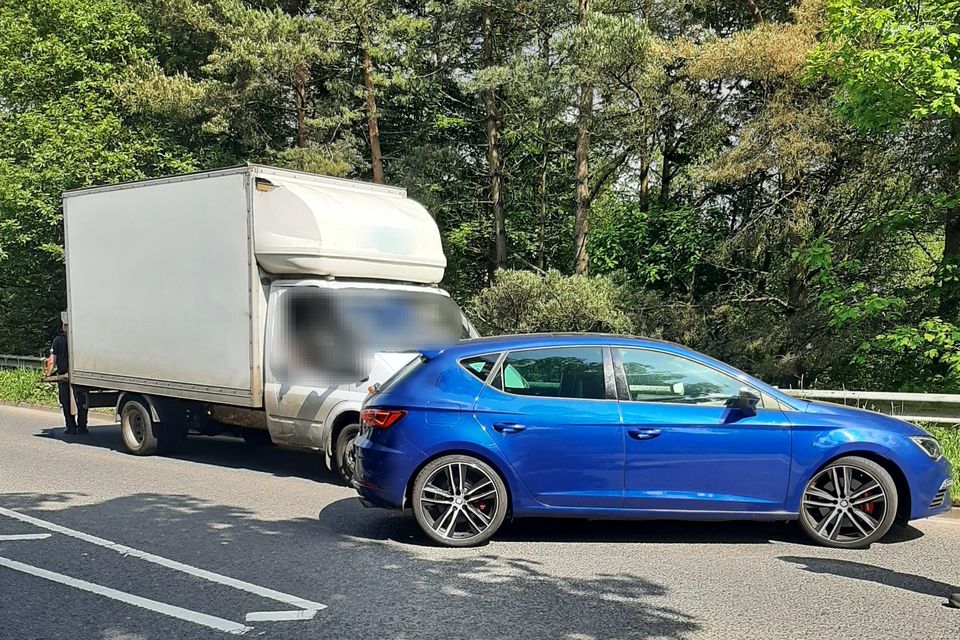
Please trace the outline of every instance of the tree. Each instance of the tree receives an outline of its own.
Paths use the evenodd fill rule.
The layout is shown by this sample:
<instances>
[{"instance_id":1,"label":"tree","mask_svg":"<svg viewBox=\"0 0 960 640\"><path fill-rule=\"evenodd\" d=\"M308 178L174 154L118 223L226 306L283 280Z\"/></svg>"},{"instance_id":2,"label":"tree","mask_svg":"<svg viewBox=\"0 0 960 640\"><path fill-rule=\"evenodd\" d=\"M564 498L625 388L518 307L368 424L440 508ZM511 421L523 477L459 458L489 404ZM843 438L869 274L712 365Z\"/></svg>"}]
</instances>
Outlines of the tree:
<instances>
[{"instance_id":1,"label":"tree","mask_svg":"<svg viewBox=\"0 0 960 640\"><path fill-rule=\"evenodd\" d=\"M589 263L587 241L589 229L590 208L591 204L589 174L590 132L593 116L594 91L592 79L584 76L579 83L577 109L577 135L575 151L575 176L574 249L574 271L579 274L587 274ZM590 0L578 0L580 36L579 40L584 41L587 36L586 29L588 24L590 8ZM582 51L584 47L582 41L576 49Z\"/></svg>"},{"instance_id":2,"label":"tree","mask_svg":"<svg viewBox=\"0 0 960 640\"><path fill-rule=\"evenodd\" d=\"M824 42L814 59L814 70L836 82L842 113L864 130L901 130L912 125L930 129L930 138L938 142L931 165L940 171L942 197L935 205L942 224L943 241L939 275L939 313L945 319L956 319L960 310L960 3L954 0L908 3L885 0L833 0L829 3L828 23L823 35Z\"/></svg>"},{"instance_id":3,"label":"tree","mask_svg":"<svg viewBox=\"0 0 960 640\"><path fill-rule=\"evenodd\" d=\"M60 199L63 190L194 169L194 156L157 130L134 123L113 89L125 65L151 59L151 36L143 20L121 0L3 0L0 7L0 241L0 352L35 353L45 345L66 301L63 274L63 241Z\"/></svg>"}]
</instances>

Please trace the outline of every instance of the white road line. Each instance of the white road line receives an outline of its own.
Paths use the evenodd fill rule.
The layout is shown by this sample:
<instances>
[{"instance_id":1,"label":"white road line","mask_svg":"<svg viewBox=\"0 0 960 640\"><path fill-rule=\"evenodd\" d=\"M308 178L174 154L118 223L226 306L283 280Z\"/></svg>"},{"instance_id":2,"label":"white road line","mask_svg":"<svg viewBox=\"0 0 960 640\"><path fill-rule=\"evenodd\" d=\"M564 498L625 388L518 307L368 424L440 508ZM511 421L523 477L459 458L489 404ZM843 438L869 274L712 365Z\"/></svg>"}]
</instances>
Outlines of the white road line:
<instances>
[{"instance_id":1,"label":"white road line","mask_svg":"<svg viewBox=\"0 0 960 640\"><path fill-rule=\"evenodd\" d=\"M18 562L4 557L0 557L0 565L11 569L90 592L112 599L193 623L234 634L242 634L252 628L239 623L130 594L107 587Z\"/></svg>"},{"instance_id":2,"label":"white road line","mask_svg":"<svg viewBox=\"0 0 960 640\"><path fill-rule=\"evenodd\" d=\"M7 541L34 540L37 540L49 538L53 534L45 533L39 534L18 534L0 535L0 542Z\"/></svg>"},{"instance_id":3,"label":"white road line","mask_svg":"<svg viewBox=\"0 0 960 640\"><path fill-rule=\"evenodd\" d=\"M123 545L95 536L74 530L5 508L0 507L0 514L58 533L79 539L89 543L113 550L127 556L136 557L149 562L214 582L303 609L315 611L325 609L326 605L240 580L195 567Z\"/></svg>"},{"instance_id":4,"label":"white road line","mask_svg":"<svg viewBox=\"0 0 960 640\"><path fill-rule=\"evenodd\" d=\"M316 610L310 610L296 609L298 610L278 611L271 611L251 612L245 615L245 621L249 622L264 621L310 620L316 615Z\"/></svg>"}]
</instances>

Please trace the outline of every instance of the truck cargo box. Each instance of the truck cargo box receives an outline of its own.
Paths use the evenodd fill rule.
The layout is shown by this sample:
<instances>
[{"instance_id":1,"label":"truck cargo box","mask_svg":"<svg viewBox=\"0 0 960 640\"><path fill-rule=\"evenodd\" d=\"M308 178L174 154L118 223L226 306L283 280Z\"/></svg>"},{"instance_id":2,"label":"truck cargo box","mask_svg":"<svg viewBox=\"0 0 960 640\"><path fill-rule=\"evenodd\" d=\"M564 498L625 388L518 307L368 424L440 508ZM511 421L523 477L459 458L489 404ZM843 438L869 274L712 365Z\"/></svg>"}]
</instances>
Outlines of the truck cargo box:
<instances>
[{"instance_id":1,"label":"truck cargo box","mask_svg":"<svg viewBox=\"0 0 960 640\"><path fill-rule=\"evenodd\" d=\"M427 211L399 189L254 165L68 192L63 199L72 378L74 384L144 392L255 407L263 405L263 332L266 303L263 276L319 276L338 279L368 279L433 284L442 279L445 263L437 227Z\"/></svg>"}]
</instances>

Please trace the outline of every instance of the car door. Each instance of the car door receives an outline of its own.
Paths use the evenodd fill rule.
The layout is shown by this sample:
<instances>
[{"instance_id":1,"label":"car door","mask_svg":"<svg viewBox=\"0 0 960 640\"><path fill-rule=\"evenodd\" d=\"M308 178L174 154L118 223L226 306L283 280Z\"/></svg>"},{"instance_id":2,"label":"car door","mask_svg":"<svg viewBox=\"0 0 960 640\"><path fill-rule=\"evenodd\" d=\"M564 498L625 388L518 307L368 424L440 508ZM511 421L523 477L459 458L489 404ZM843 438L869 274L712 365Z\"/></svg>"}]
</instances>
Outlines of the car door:
<instances>
[{"instance_id":1,"label":"car door","mask_svg":"<svg viewBox=\"0 0 960 640\"><path fill-rule=\"evenodd\" d=\"M624 506L633 509L725 511L780 511L784 509L790 469L791 440L790 423L775 401L753 390L762 398L754 416L725 406L727 399L738 394L744 382L704 363L679 355L651 349L614 347L612 351L625 436L625 473Z\"/></svg>"},{"instance_id":2,"label":"car door","mask_svg":"<svg viewBox=\"0 0 960 640\"><path fill-rule=\"evenodd\" d=\"M479 395L475 407L475 417L488 432L522 482L537 501L548 506L590 508L618 508L622 506L624 455L624 436L615 395L615 387L608 352L601 346L573 346L513 351L505 354L492 381Z\"/></svg>"}]
</instances>

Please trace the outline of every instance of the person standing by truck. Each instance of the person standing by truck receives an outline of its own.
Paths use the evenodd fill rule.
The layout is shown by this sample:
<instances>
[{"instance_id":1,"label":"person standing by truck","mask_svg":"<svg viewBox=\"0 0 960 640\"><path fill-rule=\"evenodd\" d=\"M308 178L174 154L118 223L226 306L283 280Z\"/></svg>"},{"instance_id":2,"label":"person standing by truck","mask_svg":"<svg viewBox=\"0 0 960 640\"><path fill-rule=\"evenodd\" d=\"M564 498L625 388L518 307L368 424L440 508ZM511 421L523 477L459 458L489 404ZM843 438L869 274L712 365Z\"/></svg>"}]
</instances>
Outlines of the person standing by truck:
<instances>
[{"instance_id":1,"label":"person standing by truck","mask_svg":"<svg viewBox=\"0 0 960 640\"><path fill-rule=\"evenodd\" d=\"M57 381L58 389L58 398L63 410L65 420L66 434L88 434L87 424L88 410L86 399L86 394L74 390L71 386L69 380ZM67 328L67 313L62 311L60 326L58 332L52 341L49 357L45 365L45 375L66 375L69 371L69 358L66 332Z\"/></svg>"}]
</instances>

